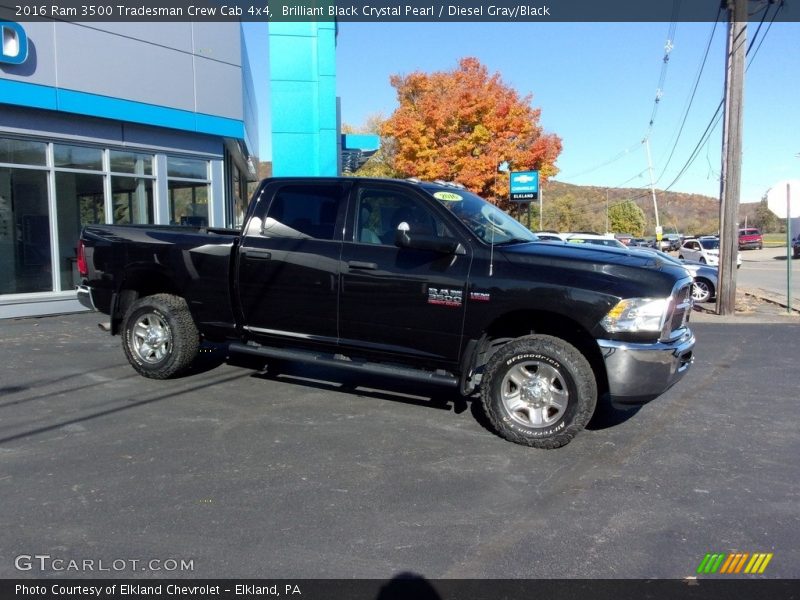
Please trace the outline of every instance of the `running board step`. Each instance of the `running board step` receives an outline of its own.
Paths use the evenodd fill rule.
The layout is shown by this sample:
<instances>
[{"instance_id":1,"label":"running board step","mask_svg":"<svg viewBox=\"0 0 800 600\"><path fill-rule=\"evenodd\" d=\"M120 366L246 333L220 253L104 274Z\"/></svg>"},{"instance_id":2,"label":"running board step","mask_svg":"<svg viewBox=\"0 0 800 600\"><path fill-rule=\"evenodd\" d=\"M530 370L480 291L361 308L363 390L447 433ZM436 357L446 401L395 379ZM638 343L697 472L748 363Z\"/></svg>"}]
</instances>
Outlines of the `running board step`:
<instances>
[{"instance_id":1,"label":"running board step","mask_svg":"<svg viewBox=\"0 0 800 600\"><path fill-rule=\"evenodd\" d=\"M457 378L452 375L441 372L433 372L398 366L392 366L376 363L354 361L343 358L337 358L333 355L301 350L291 350L287 349L233 342L228 347L231 352L252 355L269 358L301 362L372 374L405 379L423 383L433 383L457 387L459 382Z\"/></svg>"}]
</instances>

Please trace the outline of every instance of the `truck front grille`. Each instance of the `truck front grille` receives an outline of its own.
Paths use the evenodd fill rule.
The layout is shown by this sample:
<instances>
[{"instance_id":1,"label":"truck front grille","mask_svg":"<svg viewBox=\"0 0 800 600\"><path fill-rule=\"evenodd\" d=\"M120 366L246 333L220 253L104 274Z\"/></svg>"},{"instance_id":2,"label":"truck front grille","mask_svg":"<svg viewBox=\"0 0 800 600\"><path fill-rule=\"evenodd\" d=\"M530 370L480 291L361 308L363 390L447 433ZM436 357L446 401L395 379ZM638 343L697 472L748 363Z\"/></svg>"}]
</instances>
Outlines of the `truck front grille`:
<instances>
[{"instance_id":1,"label":"truck front grille","mask_svg":"<svg viewBox=\"0 0 800 600\"><path fill-rule=\"evenodd\" d=\"M688 283L683 282L673 291L671 304L672 308L671 313L666 320L662 333L662 341L672 340L680 337L687 326L693 306L693 301L691 293L692 289L692 284L690 280Z\"/></svg>"}]
</instances>

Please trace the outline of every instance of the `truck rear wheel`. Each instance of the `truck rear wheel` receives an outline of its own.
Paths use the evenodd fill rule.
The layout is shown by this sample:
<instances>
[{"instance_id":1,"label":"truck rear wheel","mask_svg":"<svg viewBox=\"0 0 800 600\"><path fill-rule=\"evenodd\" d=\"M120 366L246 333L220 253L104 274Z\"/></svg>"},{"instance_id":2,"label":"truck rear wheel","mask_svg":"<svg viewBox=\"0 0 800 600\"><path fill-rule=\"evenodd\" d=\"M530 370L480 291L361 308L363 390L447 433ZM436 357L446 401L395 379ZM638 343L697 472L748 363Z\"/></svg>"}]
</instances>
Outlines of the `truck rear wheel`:
<instances>
[{"instance_id":1,"label":"truck rear wheel","mask_svg":"<svg viewBox=\"0 0 800 600\"><path fill-rule=\"evenodd\" d=\"M192 364L199 352L200 337L184 298L168 294L156 294L141 298L132 304L124 317L122 330L123 346L127 359L137 372L146 377L156 379L166 379L180 374Z\"/></svg>"},{"instance_id":2,"label":"truck rear wheel","mask_svg":"<svg viewBox=\"0 0 800 600\"><path fill-rule=\"evenodd\" d=\"M512 442L544 449L558 448L570 442L574 436L584 428L593 414L597 400L597 385L591 366L583 354L570 344L556 337L540 335L532 335L519 338L504 345L492 356L486 367L482 384L482 402L489 421L500 436Z\"/></svg>"}]
</instances>

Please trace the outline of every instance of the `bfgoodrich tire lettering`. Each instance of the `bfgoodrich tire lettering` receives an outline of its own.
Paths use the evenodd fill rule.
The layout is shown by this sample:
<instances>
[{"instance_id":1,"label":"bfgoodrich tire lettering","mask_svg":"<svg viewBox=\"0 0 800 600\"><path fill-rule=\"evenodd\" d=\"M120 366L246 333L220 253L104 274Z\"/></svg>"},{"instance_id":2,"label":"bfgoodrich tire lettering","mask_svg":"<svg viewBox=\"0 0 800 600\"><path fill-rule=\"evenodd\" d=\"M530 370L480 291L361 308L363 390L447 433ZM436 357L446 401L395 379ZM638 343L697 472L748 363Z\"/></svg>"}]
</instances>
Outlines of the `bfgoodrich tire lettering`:
<instances>
[{"instance_id":1,"label":"bfgoodrich tire lettering","mask_svg":"<svg viewBox=\"0 0 800 600\"><path fill-rule=\"evenodd\" d=\"M552 449L568 444L575 435L585 427L594 412L597 399L597 390L595 376L586 358L573 346L561 339L549 336L532 335L519 338L501 347L492 357L486 367L481 393L484 410L495 431L502 437L512 442L539 448Z\"/></svg>"},{"instance_id":2,"label":"bfgoodrich tire lettering","mask_svg":"<svg viewBox=\"0 0 800 600\"><path fill-rule=\"evenodd\" d=\"M156 379L166 379L180 374L190 366L199 353L200 337L186 302L183 298L168 294L158 294L141 298L131 305L123 321L123 346L127 359L137 372L146 377Z\"/></svg>"}]
</instances>

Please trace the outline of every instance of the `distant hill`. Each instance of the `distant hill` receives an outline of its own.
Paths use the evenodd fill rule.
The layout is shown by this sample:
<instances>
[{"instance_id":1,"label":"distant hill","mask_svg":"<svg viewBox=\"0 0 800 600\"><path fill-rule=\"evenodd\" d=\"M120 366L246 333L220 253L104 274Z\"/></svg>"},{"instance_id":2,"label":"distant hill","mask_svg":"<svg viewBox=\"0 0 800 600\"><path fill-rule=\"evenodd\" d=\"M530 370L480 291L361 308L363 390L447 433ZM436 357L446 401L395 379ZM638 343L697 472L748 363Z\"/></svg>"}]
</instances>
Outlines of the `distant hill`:
<instances>
[{"instance_id":1,"label":"distant hill","mask_svg":"<svg viewBox=\"0 0 800 600\"><path fill-rule=\"evenodd\" d=\"M653 235L655 230L654 208L651 190L638 188L608 188L593 186L579 186L552 180L544 185L544 229L560 229L558 219L574 217L573 223L567 229L605 231L606 199L609 206L631 200L641 208L645 215L647 234ZM711 196L656 190L656 198L660 223L665 233L676 232L691 235L711 234L719 231L719 200ZM739 205L740 224L744 226L745 216L752 223L758 203Z\"/></svg>"}]
</instances>

